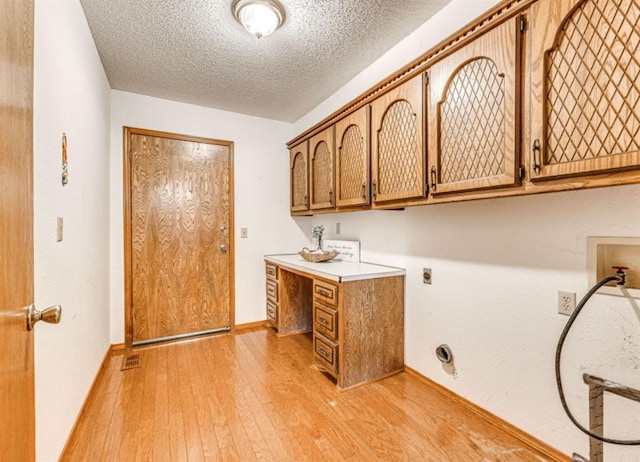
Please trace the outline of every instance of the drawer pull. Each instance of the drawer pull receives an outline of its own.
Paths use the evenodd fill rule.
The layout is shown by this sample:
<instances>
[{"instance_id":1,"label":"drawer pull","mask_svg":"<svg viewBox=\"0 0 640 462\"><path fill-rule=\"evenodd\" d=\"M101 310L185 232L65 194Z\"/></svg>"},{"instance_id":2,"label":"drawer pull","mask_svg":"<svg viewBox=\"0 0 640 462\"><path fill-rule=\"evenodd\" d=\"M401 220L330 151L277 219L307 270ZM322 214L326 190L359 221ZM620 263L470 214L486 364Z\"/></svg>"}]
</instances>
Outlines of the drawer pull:
<instances>
[{"instance_id":1,"label":"drawer pull","mask_svg":"<svg viewBox=\"0 0 640 462\"><path fill-rule=\"evenodd\" d=\"M318 351L323 355L328 358L329 354L326 350L321 347L318 347Z\"/></svg>"},{"instance_id":2,"label":"drawer pull","mask_svg":"<svg viewBox=\"0 0 640 462\"><path fill-rule=\"evenodd\" d=\"M322 296L329 298L333 298L331 297L331 293L322 289L318 288L316 292Z\"/></svg>"},{"instance_id":3,"label":"drawer pull","mask_svg":"<svg viewBox=\"0 0 640 462\"><path fill-rule=\"evenodd\" d=\"M324 323L328 325L329 323L329 321L325 318L321 316L319 316L319 320Z\"/></svg>"}]
</instances>

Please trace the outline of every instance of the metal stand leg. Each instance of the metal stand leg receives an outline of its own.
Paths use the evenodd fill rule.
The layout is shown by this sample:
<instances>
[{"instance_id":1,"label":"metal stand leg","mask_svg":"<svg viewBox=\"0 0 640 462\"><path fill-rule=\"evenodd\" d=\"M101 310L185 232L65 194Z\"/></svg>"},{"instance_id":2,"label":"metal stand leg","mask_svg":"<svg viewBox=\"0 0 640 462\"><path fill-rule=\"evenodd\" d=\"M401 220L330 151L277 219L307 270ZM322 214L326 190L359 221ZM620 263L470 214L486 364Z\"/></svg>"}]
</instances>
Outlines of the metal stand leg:
<instances>
[{"instance_id":1,"label":"metal stand leg","mask_svg":"<svg viewBox=\"0 0 640 462\"><path fill-rule=\"evenodd\" d=\"M595 434L601 436L604 434L604 388L601 384L593 382L588 382L586 376L582 376L589 387L589 411L590 431ZM590 462L604 462L603 446L603 442L594 438L590 438Z\"/></svg>"},{"instance_id":2,"label":"metal stand leg","mask_svg":"<svg viewBox=\"0 0 640 462\"><path fill-rule=\"evenodd\" d=\"M633 389L608 380L603 379L587 374L583 374L584 383L589 386L589 409L590 431L599 436L604 436L604 392L608 392L634 401L640 402L640 390ZM604 447L603 442L595 438L590 438L590 461L575 452L572 458L572 462L604 462Z\"/></svg>"}]
</instances>

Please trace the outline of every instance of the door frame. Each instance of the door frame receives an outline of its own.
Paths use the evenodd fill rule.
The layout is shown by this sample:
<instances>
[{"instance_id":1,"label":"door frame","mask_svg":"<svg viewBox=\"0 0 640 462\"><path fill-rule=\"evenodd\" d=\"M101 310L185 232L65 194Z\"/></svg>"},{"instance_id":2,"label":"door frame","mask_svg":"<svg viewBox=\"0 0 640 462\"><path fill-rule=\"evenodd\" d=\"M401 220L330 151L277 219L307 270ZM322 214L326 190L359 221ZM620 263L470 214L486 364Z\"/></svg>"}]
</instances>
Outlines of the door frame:
<instances>
[{"instance_id":1,"label":"door frame","mask_svg":"<svg viewBox=\"0 0 640 462\"><path fill-rule=\"evenodd\" d=\"M234 211L235 207L234 194L234 142L228 141L187 135L123 126L123 175L124 225L123 229L124 239L124 323L125 349L131 349L133 344L133 321L132 300L133 294L132 267L132 249L131 220L132 207L131 188L132 184L131 165L132 159L130 141L131 134L164 138L176 140L224 146L229 149L229 250L229 325L230 331L235 331L235 234Z\"/></svg>"}]
</instances>

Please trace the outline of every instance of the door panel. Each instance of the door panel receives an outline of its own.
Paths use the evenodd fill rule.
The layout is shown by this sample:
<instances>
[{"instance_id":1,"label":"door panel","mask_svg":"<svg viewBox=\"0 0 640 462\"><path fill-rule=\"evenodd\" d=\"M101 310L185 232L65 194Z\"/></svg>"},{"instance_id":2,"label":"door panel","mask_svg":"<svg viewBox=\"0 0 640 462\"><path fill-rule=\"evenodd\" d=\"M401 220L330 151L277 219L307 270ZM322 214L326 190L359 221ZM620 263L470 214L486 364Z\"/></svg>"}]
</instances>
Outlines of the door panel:
<instances>
[{"instance_id":1,"label":"door panel","mask_svg":"<svg viewBox=\"0 0 640 462\"><path fill-rule=\"evenodd\" d=\"M518 183L516 171L520 164L519 156L520 122L520 60L521 46L520 17L515 17L486 33L432 66L430 70L430 106L429 120L432 134L430 147L432 194L436 194L509 186Z\"/></svg>"},{"instance_id":2,"label":"door panel","mask_svg":"<svg viewBox=\"0 0 640 462\"><path fill-rule=\"evenodd\" d=\"M372 130L371 134L372 148L371 172L372 178L372 195L374 204L390 201L425 197L425 132L423 102L423 76L419 75L376 99L371 105Z\"/></svg>"},{"instance_id":3,"label":"door panel","mask_svg":"<svg viewBox=\"0 0 640 462\"><path fill-rule=\"evenodd\" d=\"M579 176L640 168L640 93L638 43L640 39L640 1L610 0L541 0L531 7L532 60L531 73L531 106L532 180Z\"/></svg>"},{"instance_id":4,"label":"door panel","mask_svg":"<svg viewBox=\"0 0 640 462\"><path fill-rule=\"evenodd\" d=\"M365 106L336 123L336 206L340 207L366 205L370 204L370 191L369 187L370 165L369 106Z\"/></svg>"},{"instance_id":5,"label":"door panel","mask_svg":"<svg viewBox=\"0 0 640 462\"><path fill-rule=\"evenodd\" d=\"M310 167L309 175L310 181L310 210L326 209L334 207L334 161L335 157L334 152L334 127L332 126L310 139L309 143Z\"/></svg>"},{"instance_id":6,"label":"door panel","mask_svg":"<svg viewBox=\"0 0 640 462\"><path fill-rule=\"evenodd\" d=\"M32 100L33 86L33 2L25 0L8 0L1 3L0 12L0 232L0 336L2 340L0 348L0 459L10 461L32 461L35 457L35 426L33 352L33 337L26 327L26 307L33 302L33 187L32 182L33 150Z\"/></svg>"},{"instance_id":7,"label":"door panel","mask_svg":"<svg viewBox=\"0 0 640 462\"><path fill-rule=\"evenodd\" d=\"M152 132L138 133L132 131L128 134L130 157L131 292L133 344L227 328L231 326L231 272L233 250L231 236L231 143L188 139L179 136Z\"/></svg>"},{"instance_id":8,"label":"door panel","mask_svg":"<svg viewBox=\"0 0 640 462\"><path fill-rule=\"evenodd\" d=\"M309 210L309 188L308 173L309 169L308 164L308 142L306 141L290 149L290 194L291 198L290 211L295 212L305 211Z\"/></svg>"}]
</instances>

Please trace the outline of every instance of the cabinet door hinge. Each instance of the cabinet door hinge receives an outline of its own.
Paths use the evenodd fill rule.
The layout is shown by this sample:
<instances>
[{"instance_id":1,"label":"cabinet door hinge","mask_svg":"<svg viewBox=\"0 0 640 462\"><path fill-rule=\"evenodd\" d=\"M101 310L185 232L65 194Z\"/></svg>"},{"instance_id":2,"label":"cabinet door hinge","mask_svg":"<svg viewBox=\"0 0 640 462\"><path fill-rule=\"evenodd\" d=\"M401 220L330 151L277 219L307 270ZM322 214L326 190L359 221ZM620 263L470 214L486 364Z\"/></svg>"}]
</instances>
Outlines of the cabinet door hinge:
<instances>
[{"instance_id":1,"label":"cabinet door hinge","mask_svg":"<svg viewBox=\"0 0 640 462\"><path fill-rule=\"evenodd\" d=\"M525 17L522 14L520 17L520 32L523 33L526 31L527 22Z\"/></svg>"},{"instance_id":2,"label":"cabinet door hinge","mask_svg":"<svg viewBox=\"0 0 640 462\"><path fill-rule=\"evenodd\" d=\"M526 175L526 170L524 166L520 166L518 171L519 177L520 180L524 180Z\"/></svg>"},{"instance_id":3,"label":"cabinet door hinge","mask_svg":"<svg viewBox=\"0 0 640 462\"><path fill-rule=\"evenodd\" d=\"M423 79L425 87L426 86L428 86L430 82L430 75L429 71L425 71Z\"/></svg>"}]
</instances>

